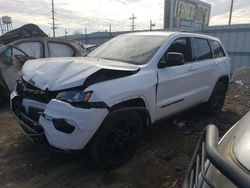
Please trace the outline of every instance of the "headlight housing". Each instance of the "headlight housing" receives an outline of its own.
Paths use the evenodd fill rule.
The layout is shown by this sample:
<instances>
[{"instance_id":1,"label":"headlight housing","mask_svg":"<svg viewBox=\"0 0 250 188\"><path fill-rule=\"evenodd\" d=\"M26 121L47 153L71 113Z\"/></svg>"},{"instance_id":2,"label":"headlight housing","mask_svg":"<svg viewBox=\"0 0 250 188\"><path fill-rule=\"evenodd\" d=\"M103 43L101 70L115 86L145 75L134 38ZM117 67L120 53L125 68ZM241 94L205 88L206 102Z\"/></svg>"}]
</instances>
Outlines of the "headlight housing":
<instances>
[{"instance_id":1,"label":"headlight housing","mask_svg":"<svg viewBox=\"0 0 250 188\"><path fill-rule=\"evenodd\" d=\"M88 102L93 92L94 91L89 91L85 92L81 91L64 91L66 92L62 92L57 95L56 99L69 102L70 103L75 103Z\"/></svg>"}]
</instances>

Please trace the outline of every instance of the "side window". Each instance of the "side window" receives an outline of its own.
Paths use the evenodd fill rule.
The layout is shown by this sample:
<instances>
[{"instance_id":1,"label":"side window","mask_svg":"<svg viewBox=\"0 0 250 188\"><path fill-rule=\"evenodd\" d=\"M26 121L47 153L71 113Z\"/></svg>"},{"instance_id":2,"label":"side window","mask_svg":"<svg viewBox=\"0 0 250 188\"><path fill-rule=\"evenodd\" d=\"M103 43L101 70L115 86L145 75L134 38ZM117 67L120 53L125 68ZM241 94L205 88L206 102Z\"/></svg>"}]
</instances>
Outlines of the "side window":
<instances>
[{"instance_id":1,"label":"side window","mask_svg":"<svg viewBox=\"0 0 250 188\"><path fill-rule=\"evenodd\" d=\"M24 55L25 57L25 54L19 50L15 48L13 48L13 56L18 55Z\"/></svg>"},{"instance_id":2,"label":"side window","mask_svg":"<svg viewBox=\"0 0 250 188\"><path fill-rule=\"evenodd\" d=\"M184 55L185 61L185 62L189 62L192 61L192 54L191 50L190 39L188 38L181 38L177 39L171 44L166 53L170 52L174 52L181 53Z\"/></svg>"},{"instance_id":3,"label":"side window","mask_svg":"<svg viewBox=\"0 0 250 188\"><path fill-rule=\"evenodd\" d=\"M48 45L50 57L70 57L75 56L75 50L73 48L66 44L53 42L48 42Z\"/></svg>"},{"instance_id":4,"label":"side window","mask_svg":"<svg viewBox=\"0 0 250 188\"><path fill-rule=\"evenodd\" d=\"M208 40L200 38L194 38L194 45L196 53L196 60L203 60L212 58L211 50L209 45Z\"/></svg>"},{"instance_id":5,"label":"side window","mask_svg":"<svg viewBox=\"0 0 250 188\"><path fill-rule=\"evenodd\" d=\"M3 65L7 65L7 66L11 64L12 64L12 49L13 48L9 47L8 48L1 52L0 55L0 60L2 64L3 62Z\"/></svg>"},{"instance_id":6,"label":"side window","mask_svg":"<svg viewBox=\"0 0 250 188\"><path fill-rule=\"evenodd\" d=\"M215 58L224 57L225 55L225 54L219 42L215 41L210 41L210 45L213 53L213 57Z\"/></svg>"},{"instance_id":7,"label":"side window","mask_svg":"<svg viewBox=\"0 0 250 188\"><path fill-rule=\"evenodd\" d=\"M18 44L17 47L23 51L28 55L35 58L42 58L43 56L43 47L42 43L38 42L23 42L25 43Z\"/></svg>"},{"instance_id":8,"label":"side window","mask_svg":"<svg viewBox=\"0 0 250 188\"><path fill-rule=\"evenodd\" d=\"M12 50L10 47L6 49L1 53L0 54L0 59L2 59L11 58L12 56Z\"/></svg>"}]
</instances>

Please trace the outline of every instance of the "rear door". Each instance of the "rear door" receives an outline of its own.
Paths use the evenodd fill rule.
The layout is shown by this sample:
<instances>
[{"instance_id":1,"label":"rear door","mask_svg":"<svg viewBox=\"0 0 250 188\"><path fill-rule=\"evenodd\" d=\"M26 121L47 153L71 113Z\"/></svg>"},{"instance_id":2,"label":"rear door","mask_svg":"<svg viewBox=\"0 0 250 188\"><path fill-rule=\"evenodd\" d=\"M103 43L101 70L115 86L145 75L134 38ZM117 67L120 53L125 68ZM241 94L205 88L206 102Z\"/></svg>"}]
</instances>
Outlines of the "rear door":
<instances>
[{"instance_id":1,"label":"rear door","mask_svg":"<svg viewBox=\"0 0 250 188\"><path fill-rule=\"evenodd\" d=\"M207 101L210 95L217 80L216 67L217 64L213 58L213 54L208 40L204 38L193 38L193 43L195 54L195 60L192 64L195 70L195 78L200 80L199 82L200 84L197 89L196 97L200 100L199 101L203 102Z\"/></svg>"}]
</instances>

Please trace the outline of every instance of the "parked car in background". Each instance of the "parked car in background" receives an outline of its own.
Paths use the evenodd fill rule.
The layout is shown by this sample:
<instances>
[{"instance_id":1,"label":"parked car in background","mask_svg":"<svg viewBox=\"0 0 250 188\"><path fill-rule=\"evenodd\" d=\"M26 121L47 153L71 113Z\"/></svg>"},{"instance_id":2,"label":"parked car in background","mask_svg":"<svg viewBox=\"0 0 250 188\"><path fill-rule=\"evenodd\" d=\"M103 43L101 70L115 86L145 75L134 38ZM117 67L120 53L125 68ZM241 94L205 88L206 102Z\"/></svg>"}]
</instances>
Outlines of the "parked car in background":
<instances>
[{"instance_id":1,"label":"parked car in background","mask_svg":"<svg viewBox=\"0 0 250 188\"><path fill-rule=\"evenodd\" d=\"M84 56L90 52L78 41L72 41L63 39L53 38L42 38L32 38L22 39L0 47L0 101L4 99L9 97L9 94L15 85L17 74L21 69L23 65L27 60L32 59L44 58L57 57L67 57Z\"/></svg>"},{"instance_id":2,"label":"parked car in background","mask_svg":"<svg viewBox=\"0 0 250 188\"><path fill-rule=\"evenodd\" d=\"M250 120L250 112L249 112L238 122L224 135L220 141L218 141L218 130L216 126L210 125L206 128L199 141L187 171L183 188L234 188L238 187L243 188L250 188Z\"/></svg>"},{"instance_id":3,"label":"parked car in background","mask_svg":"<svg viewBox=\"0 0 250 188\"><path fill-rule=\"evenodd\" d=\"M10 31L0 36L0 45L6 45L15 41L22 39L34 37L48 37L48 35L44 32L42 31L40 27L34 24L26 24L16 29Z\"/></svg>"},{"instance_id":4,"label":"parked car in background","mask_svg":"<svg viewBox=\"0 0 250 188\"><path fill-rule=\"evenodd\" d=\"M115 168L127 162L135 153L143 136L144 127L179 112L200 104L204 104L204 109L211 114L219 113L223 106L228 86L230 66L229 57L219 39L205 35L180 32L142 32L122 35L114 38L100 46L85 57L77 58L59 58L32 60L27 62L22 69L21 75L17 82L17 86L11 94L11 107L27 136L34 140L41 138L55 148L65 151L80 151L87 145L90 158L98 165L105 168Z\"/></svg>"}]
</instances>

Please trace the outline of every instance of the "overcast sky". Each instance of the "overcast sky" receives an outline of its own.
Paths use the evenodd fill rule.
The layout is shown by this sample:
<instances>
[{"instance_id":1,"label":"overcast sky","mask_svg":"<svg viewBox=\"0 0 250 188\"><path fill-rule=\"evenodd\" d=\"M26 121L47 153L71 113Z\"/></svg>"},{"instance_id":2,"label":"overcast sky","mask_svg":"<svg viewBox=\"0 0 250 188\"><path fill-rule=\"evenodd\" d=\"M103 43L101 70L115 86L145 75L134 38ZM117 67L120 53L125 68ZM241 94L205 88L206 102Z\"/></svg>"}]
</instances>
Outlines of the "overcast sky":
<instances>
[{"instance_id":1,"label":"overcast sky","mask_svg":"<svg viewBox=\"0 0 250 188\"><path fill-rule=\"evenodd\" d=\"M134 11L136 18L136 29L148 29L150 18L156 25L155 29L162 28L163 16L164 0L55 0L56 19L57 25L58 23L57 35L64 35L65 28L70 35L75 31L84 32L84 27L86 26L89 32L101 31L108 30L109 24L112 24L112 31L130 30L130 22L129 17L131 17ZM51 35L52 33L49 23L51 22L51 0L0 0L0 16L8 15L12 18L14 29L26 23L34 23L38 25L47 33ZM231 0L203 0L212 4L212 10L211 14L210 25L227 24ZM232 24L244 23L250 23L250 0L235 0Z\"/></svg>"}]
</instances>

